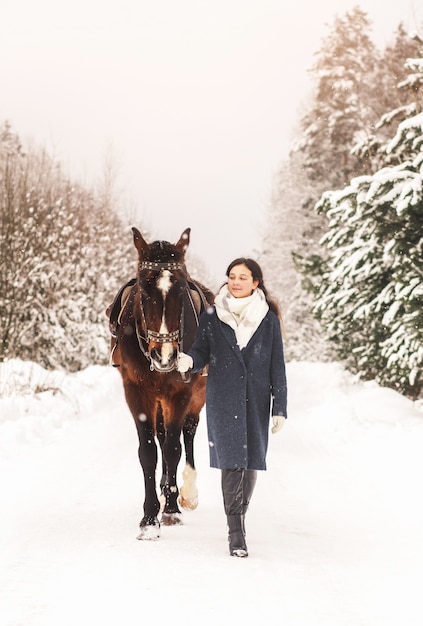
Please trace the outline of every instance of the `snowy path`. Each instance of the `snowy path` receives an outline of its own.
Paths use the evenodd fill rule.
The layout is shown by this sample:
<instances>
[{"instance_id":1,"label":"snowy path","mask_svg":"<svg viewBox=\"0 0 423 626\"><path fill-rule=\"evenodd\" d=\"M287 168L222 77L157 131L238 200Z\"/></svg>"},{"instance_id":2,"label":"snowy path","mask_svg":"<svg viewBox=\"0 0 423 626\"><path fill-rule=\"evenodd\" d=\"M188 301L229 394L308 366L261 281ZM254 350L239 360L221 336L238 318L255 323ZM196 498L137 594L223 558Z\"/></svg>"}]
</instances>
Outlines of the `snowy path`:
<instances>
[{"instance_id":1,"label":"snowy path","mask_svg":"<svg viewBox=\"0 0 423 626\"><path fill-rule=\"evenodd\" d=\"M149 617L155 621L190 624L230 624L235 619L271 619L289 626L385 626L402 624L421 626L423 618L419 587L423 578L422 504L419 490L423 467L423 414L394 392L371 385L356 384L337 364L289 364L290 418L281 434L271 437L267 473L261 473L247 521L249 559L241 560L228 557L218 471L209 469L204 419L196 440L200 501L197 511L184 514L184 527L163 529L160 542L139 542L135 540L141 509L142 480L136 453L136 433L125 404L116 371L106 368L92 368L66 381L68 397L78 397L81 411L76 416L68 399L47 396L36 401L0 402L1 501L0 532L0 625L9 626L139 625Z\"/></svg>"}]
</instances>

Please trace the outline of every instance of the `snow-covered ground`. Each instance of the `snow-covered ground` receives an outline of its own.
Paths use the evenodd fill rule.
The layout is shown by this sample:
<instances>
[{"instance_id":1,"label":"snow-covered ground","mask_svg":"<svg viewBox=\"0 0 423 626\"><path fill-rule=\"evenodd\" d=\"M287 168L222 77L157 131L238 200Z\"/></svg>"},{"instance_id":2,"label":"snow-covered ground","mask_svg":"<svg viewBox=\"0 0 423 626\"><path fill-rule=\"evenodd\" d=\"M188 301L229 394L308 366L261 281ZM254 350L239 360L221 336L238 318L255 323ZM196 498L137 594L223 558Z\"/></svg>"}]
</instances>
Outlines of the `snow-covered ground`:
<instances>
[{"instance_id":1,"label":"snow-covered ground","mask_svg":"<svg viewBox=\"0 0 423 626\"><path fill-rule=\"evenodd\" d=\"M271 436L267 472L261 473L247 519L249 559L234 559L228 555L219 472L209 468L204 415L200 424L196 446L200 503L198 510L184 514L184 526L164 528L158 542L135 541L142 510L142 476L138 465L136 432L123 397L118 371L95 366L75 375L48 374L35 365L13 361L0 368L0 392L8 394L0 400L0 625L9 626L141 625L147 622L193 624L272 623L293 626L356 626L423 625L421 586L423 578L423 505L420 488L423 477L423 407L373 383L358 383L337 364L288 363L289 419L281 433ZM51 390L26 396L28 382Z\"/></svg>"}]
</instances>

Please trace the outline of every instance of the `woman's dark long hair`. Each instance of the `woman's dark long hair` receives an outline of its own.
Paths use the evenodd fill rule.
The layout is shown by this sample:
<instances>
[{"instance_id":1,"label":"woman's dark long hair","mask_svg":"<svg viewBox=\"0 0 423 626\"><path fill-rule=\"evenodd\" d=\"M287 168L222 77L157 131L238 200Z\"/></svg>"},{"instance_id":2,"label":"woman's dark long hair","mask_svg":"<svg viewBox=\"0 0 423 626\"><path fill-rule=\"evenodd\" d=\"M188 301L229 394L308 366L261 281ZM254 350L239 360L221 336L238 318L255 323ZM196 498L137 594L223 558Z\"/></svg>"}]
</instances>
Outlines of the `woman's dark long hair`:
<instances>
[{"instance_id":1,"label":"woman's dark long hair","mask_svg":"<svg viewBox=\"0 0 423 626\"><path fill-rule=\"evenodd\" d=\"M226 271L227 278L229 276L231 271L235 266L240 265L244 265L251 271L252 275L254 281L258 281L258 288L260 288L264 294L265 298L270 310L274 312L278 317L280 319L282 319L281 312L279 305L276 300L270 297L264 284L263 275L261 268L257 262L252 259L248 258L238 258L230 263Z\"/></svg>"}]
</instances>

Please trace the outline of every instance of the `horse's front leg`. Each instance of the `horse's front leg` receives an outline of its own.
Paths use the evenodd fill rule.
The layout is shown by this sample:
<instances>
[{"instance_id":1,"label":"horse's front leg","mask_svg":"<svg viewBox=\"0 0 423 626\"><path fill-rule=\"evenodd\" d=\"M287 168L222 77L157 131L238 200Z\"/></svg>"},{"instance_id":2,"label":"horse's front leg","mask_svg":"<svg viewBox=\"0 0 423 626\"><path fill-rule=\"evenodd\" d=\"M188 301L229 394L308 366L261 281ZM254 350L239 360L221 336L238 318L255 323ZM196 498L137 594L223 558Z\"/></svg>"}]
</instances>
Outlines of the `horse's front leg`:
<instances>
[{"instance_id":1,"label":"horse's front leg","mask_svg":"<svg viewBox=\"0 0 423 626\"><path fill-rule=\"evenodd\" d=\"M161 454L162 468L160 483L160 501L163 508L164 504L163 488L166 482L167 472L166 462L164 454L165 431L163 414L160 402L159 402L156 418L156 435L159 442Z\"/></svg>"},{"instance_id":2,"label":"horse's front leg","mask_svg":"<svg viewBox=\"0 0 423 626\"><path fill-rule=\"evenodd\" d=\"M177 425L171 424L166 427L164 440L162 444L163 464L165 472L162 481L162 492L164 499L164 505L161 522L165 525L171 525L180 524L181 520L180 516L181 512L178 506L178 497L179 493L177 485L177 469L181 456L182 448L180 439L181 433L181 428Z\"/></svg>"},{"instance_id":3,"label":"horse's front leg","mask_svg":"<svg viewBox=\"0 0 423 626\"><path fill-rule=\"evenodd\" d=\"M140 463L143 470L145 491L144 508L144 515L140 523L140 533L137 539L158 539L160 536L160 525L158 517L160 506L157 496L156 483L157 449L154 434L154 430L147 422L136 419L136 425L139 441L139 445L138 454Z\"/></svg>"}]
</instances>

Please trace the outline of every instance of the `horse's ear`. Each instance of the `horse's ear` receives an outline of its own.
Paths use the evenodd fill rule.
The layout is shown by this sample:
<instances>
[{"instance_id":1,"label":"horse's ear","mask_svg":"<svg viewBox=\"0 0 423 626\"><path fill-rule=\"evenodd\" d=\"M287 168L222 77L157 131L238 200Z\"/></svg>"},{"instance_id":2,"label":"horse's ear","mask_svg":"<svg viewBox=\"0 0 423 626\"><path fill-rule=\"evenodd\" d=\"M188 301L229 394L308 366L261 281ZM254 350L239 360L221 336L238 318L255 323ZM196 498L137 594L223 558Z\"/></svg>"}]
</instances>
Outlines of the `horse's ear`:
<instances>
[{"instance_id":1,"label":"horse's ear","mask_svg":"<svg viewBox=\"0 0 423 626\"><path fill-rule=\"evenodd\" d=\"M148 245L137 228L133 227L132 228L134 243L134 244L140 256L141 257L144 250Z\"/></svg>"},{"instance_id":2,"label":"horse's ear","mask_svg":"<svg viewBox=\"0 0 423 626\"><path fill-rule=\"evenodd\" d=\"M176 248L178 248L184 255L190 243L190 233L191 229L187 228L182 234L179 240L176 244Z\"/></svg>"}]
</instances>

